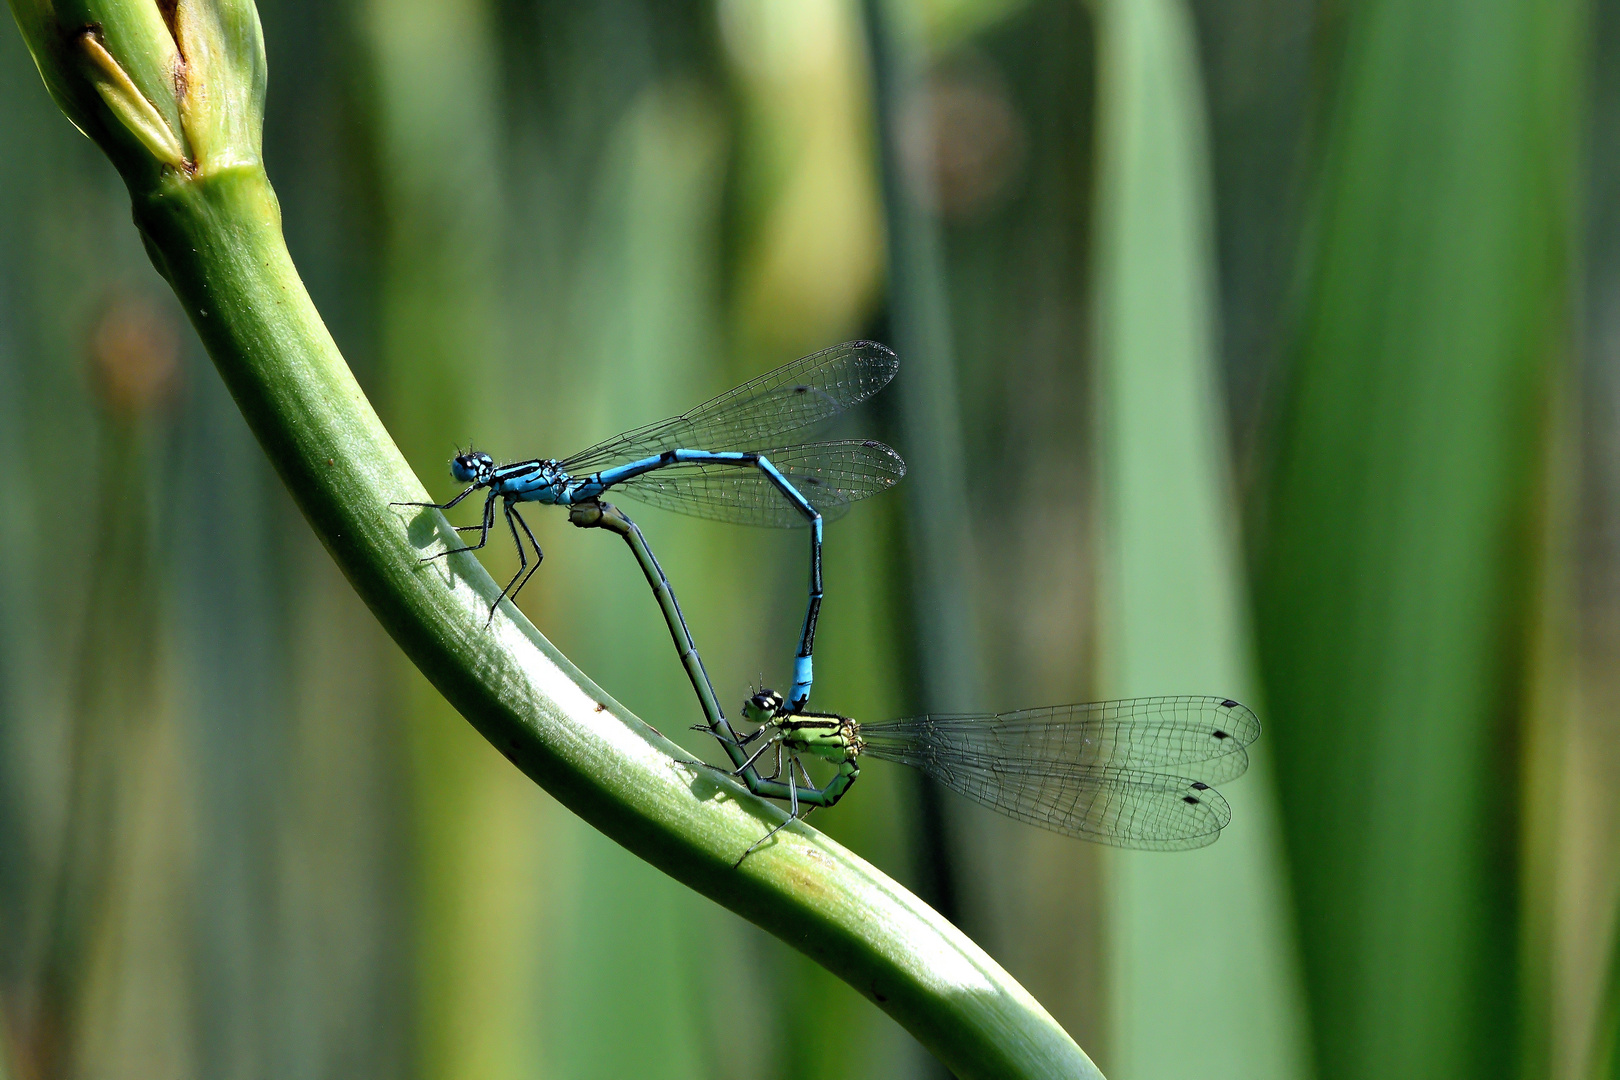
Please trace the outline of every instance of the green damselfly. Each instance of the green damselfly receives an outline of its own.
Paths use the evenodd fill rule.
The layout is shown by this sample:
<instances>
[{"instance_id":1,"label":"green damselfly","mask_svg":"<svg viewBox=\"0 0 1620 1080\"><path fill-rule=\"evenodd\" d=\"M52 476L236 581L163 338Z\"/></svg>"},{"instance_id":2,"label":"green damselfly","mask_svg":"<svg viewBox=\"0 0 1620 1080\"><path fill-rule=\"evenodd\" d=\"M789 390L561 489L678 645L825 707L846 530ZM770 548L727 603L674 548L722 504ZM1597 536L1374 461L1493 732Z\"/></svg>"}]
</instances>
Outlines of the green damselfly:
<instances>
[{"instance_id":1,"label":"green damselfly","mask_svg":"<svg viewBox=\"0 0 1620 1080\"><path fill-rule=\"evenodd\" d=\"M1186 850L1211 844L1231 819L1230 807L1213 786L1238 778L1248 767L1247 747L1260 735L1255 713L1233 699L1201 696L1164 696L1036 708L1003 713L937 714L865 723L838 714L789 711L779 693L765 689L745 702L744 718L758 726L735 740L748 755L736 772L755 793L781 799L785 784L792 819L840 800L859 776L862 756L908 764L960 794L1021 821L1074 837L1115 846L1152 850ZM832 779L817 787L804 763L816 759L836 769ZM745 853L744 858L781 828L780 824Z\"/></svg>"},{"instance_id":2,"label":"green damselfly","mask_svg":"<svg viewBox=\"0 0 1620 1080\"><path fill-rule=\"evenodd\" d=\"M932 715L865 723L837 714L793 710L776 691L762 690L744 703L743 716L755 727L740 735L725 718L668 580L635 524L612 504L586 499L572 508L570 520L579 527L608 529L626 540L652 589L708 723L696 729L714 734L733 762L732 774L756 795L789 803L790 821L840 800L859 776L862 756L910 765L969 798L1022 821L1075 837L1110 845L1151 850L1184 850L1211 844L1231 819L1230 807L1213 786L1238 778L1248 767L1247 747L1259 737L1260 725L1252 710L1232 699L1202 696L1163 696L1037 708L1004 713ZM835 774L819 787L812 781L805 759L830 765ZM745 850L738 864L785 825L786 820Z\"/></svg>"}]
</instances>

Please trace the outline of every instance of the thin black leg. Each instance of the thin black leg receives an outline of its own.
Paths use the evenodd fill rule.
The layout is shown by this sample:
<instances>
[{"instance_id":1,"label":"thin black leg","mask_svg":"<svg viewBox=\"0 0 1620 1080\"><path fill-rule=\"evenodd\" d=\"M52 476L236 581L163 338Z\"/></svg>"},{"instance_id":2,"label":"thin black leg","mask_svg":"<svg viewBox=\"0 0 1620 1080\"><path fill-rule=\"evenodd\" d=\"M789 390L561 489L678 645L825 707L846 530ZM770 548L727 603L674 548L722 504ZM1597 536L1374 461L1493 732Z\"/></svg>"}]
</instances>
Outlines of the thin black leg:
<instances>
[{"instance_id":1,"label":"thin black leg","mask_svg":"<svg viewBox=\"0 0 1620 1080\"><path fill-rule=\"evenodd\" d=\"M770 741L764 744L745 762L739 767L734 775L740 775L762 755L770 749L773 743ZM780 742L775 743L780 754Z\"/></svg>"},{"instance_id":2,"label":"thin black leg","mask_svg":"<svg viewBox=\"0 0 1620 1080\"><path fill-rule=\"evenodd\" d=\"M780 823L748 848L734 865L734 869L739 868L748 856L768 841L783 828L799 817L799 810L795 777L790 763L788 770L788 781L790 792L791 813L788 819Z\"/></svg>"},{"instance_id":3,"label":"thin black leg","mask_svg":"<svg viewBox=\"0 0 1620 1080\"><path fill-rule=\"evenodd\" d=\"M469 487L445 504L440 504L428 502L391 502L390 506L409 506L431 508L442 510L452 509L470 494L478 488L476 484Z\"/></svg>"},{"instance_id":4,"label":"thin black leg","mask_svg":"<svg viewBox=\"0 0 1620 1080\"><path fill-rule=\"evenodd\" d=\"M775 765L772 773L760 778L769 781L776 781L780 779L782 768L783 754L781 741L777 741L774 743L776 750Z\"/></svg>"},{"instance_id":5,"label":"thin black leg","mask_svg":"<svg viewBox=\"0 0 1620 1080\"><path fill-rule=\"evenodd\" d=\"M425 557L421 561L426 562L452 554L478 550L486 545L489 532L493 524L493 512L496 493L492 490L486 500L480 538L477 544L447 550Z\"/></svg>"},{"instance_id":6,"label":"thin black leg","mask_svg":"<svg viewBox=\"0 0 1620 1080\"><path fill-rule=\"evenodd\" d=\"M524 520L517 510L515 504L508 502L506 507L509 518L515 518L532 546L536 556L536 561L510 595L514 603L518 594L535 571L539 569L544 557L543 551Z\"/></svg>"},{"instance_id":7,"label":"thin black leg","mask_svg":"<svg viewBox=\"0 0 1620 1080\"><path fill-rule=\"evenodd\" d=\"M512 518L511 504L507 501L504 505L504 512L520 558L520 566L517 572L491 605L489 617L486 623L486 627L492 622L495 611L502 599L506 597L520 577L523 576L528 565L526 553Z\"/></svg>"}]
</instances>

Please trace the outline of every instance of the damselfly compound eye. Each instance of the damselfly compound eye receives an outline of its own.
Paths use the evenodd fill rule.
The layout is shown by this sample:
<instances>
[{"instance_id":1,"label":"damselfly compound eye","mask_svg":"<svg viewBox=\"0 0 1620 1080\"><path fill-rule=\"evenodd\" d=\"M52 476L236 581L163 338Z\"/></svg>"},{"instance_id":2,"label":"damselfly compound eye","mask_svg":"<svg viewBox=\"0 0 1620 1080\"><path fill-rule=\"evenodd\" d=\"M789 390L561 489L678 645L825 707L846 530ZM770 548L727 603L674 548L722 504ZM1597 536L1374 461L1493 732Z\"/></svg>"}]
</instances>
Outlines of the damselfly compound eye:
<instances>
[{"instance_id":1,"label":"damselfly compound eye","mask_svg":"<svg viewBox=\"0 0 1620 1080\"><path fill-rule=\"evenodd\" d=\"M487 475L493 464L492 457L482 452L470 450L456 456L451 463L451 471L454 478L460 483L474 483Z\"/></svg>"}]
</instances>

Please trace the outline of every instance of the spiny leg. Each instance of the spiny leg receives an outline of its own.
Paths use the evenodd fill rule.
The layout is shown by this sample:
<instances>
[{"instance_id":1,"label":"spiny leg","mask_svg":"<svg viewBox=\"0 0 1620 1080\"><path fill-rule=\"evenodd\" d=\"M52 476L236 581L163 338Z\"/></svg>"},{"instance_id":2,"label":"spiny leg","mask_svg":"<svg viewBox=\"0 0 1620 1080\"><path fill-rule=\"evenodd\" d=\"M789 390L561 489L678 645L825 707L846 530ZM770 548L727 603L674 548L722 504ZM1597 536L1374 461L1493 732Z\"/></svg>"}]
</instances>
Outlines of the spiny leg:
<instances>
[{"instance_id":1,"label":"spiny leg","mask_svg":"<svg viewBox=\"0 0 1620 1080\"><path fill-rule=\"evenodd\" d=\"M492 622L494 613L502 599L506 598L508 593L519 578L523 576L528 565L526 553L512 518L511 502L505 502L504 511L520 560L520 565L517 572L502 590L490 607L489 618L486 622L486 629Z\"/></svg>"},{"instance_id":2,"label":"spiny leg","mask_svg":"<svg viewBox=\"0 0 1620 1080\"><path fill-rule=\"evenodd\" d=\"M781 752L781 734L777 733L760 746L758 750L733 772L727 774L733 776L739 776L752 766L760 756L775 746L779 756Z\"/></svg>"},{"instance_id":3,"label":"spiny leg","mask_svg":"<svg viewBox=\"0 0 1620 1080\"><path fill-rule=\"evenodd\" d=\"M768 730L767 725L756 728L752 731L733 739L717 733L709 725L691 725L690 730L702 732L713 736L723 744L745 748Z\"/></svg>"},{"instance_id":4,"label":"spiny leg","mask_svg":"<svg viewBox=\"0 0 1620 1080\"><path fill-rule=\"evenodd\" d=\"M747 740L731 738L715 731L708 724L689 725L689 730L700 732L713 736L723 745L742 747L747 745Z\"/></svg>"},{"instance_id":5,"label":"spiny leg","mask_svg":"<svg viewBox=\"0 0 1620 1080\"><path fill-rule=\"evenodd\" d=\"M390 506L409 506L431 508L443 511L453 508L479 487L475 484L470 486L445 504L441 504L429 502L391 502Z\"/></svg>"},{"instance_id":6,"label":"spiny leg","mask_svg":"<svg viewBox=\"0 0 1620 1080\"><path fill-rule=\"evenodd\" d=\"M497 495L492 489L485 503L480 539L477 544L447 550L425 557L421 561L426 562L453 554L478 550L486 545L489 532L493 524L494 501Z\"/></svg>"},{"instance_id":7,"label":"spiny leg","mask_svg":"<svg viewBox=\"0 0 1620 1080\"><path fill-rule=\"evenodd\" d=\"M796 784L790 760L788 771L788 779L791 809L790 818L780 823L748 848L734 865L734 869L740 868L741 864L751 854L770 839L783 828L799 817L799 809Z\"/></svg>"},{"instance_id":8,"label":"spiny leg","mask_svg":"<svg viewBox=\"0 0 1620 1080\"><path fill-rule=\"evenodd\" d=\"M720 766L695 758L688 759L674 758L673 761L678 764L709 769L729 777L738 775L735 773L727 770ZM707 730L707 727L700 730Z\"/></svg>"},{"instance_id":9,"label":"spiny leg","mask_svg":"<svg viewBox=\"0 0 1620 1080\"><path fill-rule=\"evenodd\" d=\"M758 758L774 745L779 759L782 749L781 734L778 733L766 741L744 764L741 768L745 769L753 765Z\"/></svg>"},{"instance_id":10,"label":"spiny leg","mask_svg":"<svg viewBox=\"0 0 1620 1080\"><path fill-rule=\"evenodd\" d=\"M814 784L802 759L796 756L791 759L790 772L793 764L797 764L807 789L814 790ZM803 813L798 815L800 820L805 820L819 807L815 806L809 806L804 809Z\"/></svg>"},{"instance_id":11,"label":"spiny leg","mask_svg":"<svg viewBox=\"0 0 1620 1080\"><path fill-rule=\"evenodd\" d=\"M710 763L694 759L675 759L680 763L705 767L719 772L730 777L740 777L765 752L775 745L780 753L779 735L763 745L749 758L740 766L733 770L726 770L721 766L717 766ZM694 726L693 730L698 730L713 734L707 727Z\"/></svg>"},{"instance_id":12,"label":"spiny leg","mask_svg":"<svg viewBox=\"0 0 1620 1080\"><path fill-rule=\"evenodd\" d=\"M762 780L775 781L779 779L782 771L782 756L783 752L781 742L775 743L776 755L776 759L775 766L771 774L761 777Z\"/></svg>"},{"instance_id":13,"label":"spiny leg","mask_svg":"<svg viewBox=\"0 0 1620 1080\"><path fill-rule=\"evenodd\" d=\"M544 557L543 551L514 504L509 502L506 506L510 518L515 518L535 551L536 559L534 564L512 592L510 596L514 603L518 594L535 571L539 569ZM521 542L519 546L521 551Z\"/></svg>"}]
</instances>

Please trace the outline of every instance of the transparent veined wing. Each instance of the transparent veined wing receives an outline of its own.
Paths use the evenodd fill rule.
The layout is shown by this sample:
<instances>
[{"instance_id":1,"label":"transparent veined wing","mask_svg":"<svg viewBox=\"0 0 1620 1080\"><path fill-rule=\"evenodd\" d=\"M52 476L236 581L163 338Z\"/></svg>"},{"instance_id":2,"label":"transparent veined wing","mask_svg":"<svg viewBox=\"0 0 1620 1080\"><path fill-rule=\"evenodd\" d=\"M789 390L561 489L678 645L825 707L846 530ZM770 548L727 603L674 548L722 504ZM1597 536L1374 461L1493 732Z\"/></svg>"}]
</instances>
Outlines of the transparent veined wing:
<instances>
[{"instance_id":1,"label":"transparent veined wing","mask_svg":"<svg viewBox=\"0 0 1620 1080\"><path fill-rule=\"evenodd\" d=\"M681 463L660 468L615 485L610 489L649 504L713 520L773 527L796 527L809 523L760 469L750 466ZM760 451L822 515L824 520L836 519L854 502L892 487L905 475L905 463L893 449L873 440L851 440L766 449Z\"/></svg>"},{"instance_id":2,"label":"transparent veined wing","mask_svg":"<svg viewBox=\"0 0 1620 1080\"><path fill-rule=\"evenodd\" d=\"M913 766L967 797L1022 821L1097 842L1150 850L1181 850L1211 844L1230 820L1230 807L1211 785L1238 777L1248 767L1247 748L1259 735L1259 722L1250 709L1228 698L1173 696L1049 707L1001 714L931 715L861 725L862 754Z\"/></svg>"},{"instance_id":3,"label":"transparent veined wing","mask_svg":"<svg viewBox=\"0 0 1620 1080\"><path fill-rule=\"evenodd\" d=\"M915 766L939 782L973 800L1024 822L1082 839L1114 846L1148 850L1187 850L1212 844L1231 819L1230 807L1219 793L1203 782L1161 774L1087 766L1051 766L1037 771L951 749L917 760L893 757ZM892 757L886 750L867 750L872 757Z\"/></svg>"},{"instance_id":4,"label":"transparent veined wing","mask_svg":"<svg viewBox=\"0 0 1620 1080\"><path fill-rule=\"evenodd\" d=\"M1246 748L1258 738L1261 724L1249 708L1229 698L1184 695L1151 697L1038 708L998 714L930 715L862 725L862 733L869 746L911 747L915 753L929 746L956 747L999 760L1030 765L1075 765L1164 773L1213 785L1240 777L1249 764Z\"/></svg>"},{"instance_id":5,"label":"transparent veined wing","mask_svg":"<svg viewBox=\"0 0 1620 1080\"><path fill-rule=\"evenodd\" d=\"M780 439L781 435L824 421L880 391L898 371L898 358L884 344L859 340L839 345L790 363L731 390L683 414L626 432L582 451L560 463L564 469L577 474L679 448L719 451L758 449Z\"/></svg>"}]
</instances>

